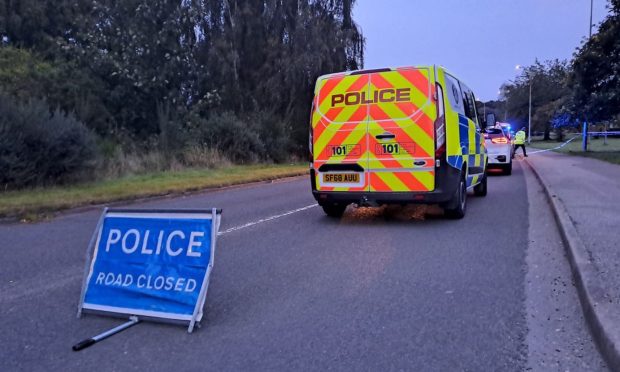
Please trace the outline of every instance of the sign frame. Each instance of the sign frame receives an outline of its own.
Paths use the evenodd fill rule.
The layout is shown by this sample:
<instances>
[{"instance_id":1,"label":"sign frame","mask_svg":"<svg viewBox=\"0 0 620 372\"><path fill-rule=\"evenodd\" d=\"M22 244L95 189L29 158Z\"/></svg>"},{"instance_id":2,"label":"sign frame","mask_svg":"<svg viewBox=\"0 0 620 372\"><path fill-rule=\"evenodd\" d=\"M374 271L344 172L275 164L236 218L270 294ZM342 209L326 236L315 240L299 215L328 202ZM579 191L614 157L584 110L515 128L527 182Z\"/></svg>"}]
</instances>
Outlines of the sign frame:
<instances>
[{"instance_id":1,"label":"sign frame","mask_svg":"<svg viewBox=\"0 0 620 372\"><path fill-rule=\"evenodd\" d=\"M77 317L80 319L83 313L88 313L118 317L126 318L128 316L139 316L141 320L145 320L157 322L188 325L188 333L192 333L196 323L201 321L203 315L202 310L204 306L212 269L213 269L216 244L221 218L222 210L217 208L205 209L139 209L117 208L111 209L106 207L102 211L94 232L89 242L86 252L85 266L80 299L78 306ZM106 218L109 214L146 215L152 215L154 219L158 215L190 214L203 215L209 215L212 221L211 227L210 257L208 266L201 284L200 290L193 313L190 317L167 317L164 313L160 314L148 314L148 312L140 314L129 312L123 312L107 309L103 306L99 309L85 307L85 299L91 271L94 267L95 252L100 242L103 231L103 225Z\"/></svg>"}]
</instances>

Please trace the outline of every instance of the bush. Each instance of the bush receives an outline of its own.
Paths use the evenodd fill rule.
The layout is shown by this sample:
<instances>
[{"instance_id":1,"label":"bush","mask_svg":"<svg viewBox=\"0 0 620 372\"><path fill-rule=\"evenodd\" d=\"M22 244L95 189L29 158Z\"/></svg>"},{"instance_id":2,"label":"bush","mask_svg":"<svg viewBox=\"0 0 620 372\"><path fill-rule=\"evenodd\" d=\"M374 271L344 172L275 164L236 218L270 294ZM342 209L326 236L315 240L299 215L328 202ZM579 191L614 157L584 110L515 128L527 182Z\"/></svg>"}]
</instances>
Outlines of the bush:
<instances>
[{"instance_id":1,"label":"bush","mask_svg":"<svg viewBox=\"0 0 620 372\"><path fill-rule=\"evenodd\" d=\"M229 166L231 165L230 161L219 150L198 146L190 146L182 153L183 164L189 167L214 168L219 168Z\"/></svg>"},{"instance_id":2,"label":"bush","mask_svg":"<svg viewBox=\"0 0 620 372\"><path fill-rule=\"evenodd\" d=\"M51 113L45 101L33 100L23 103L4 95L0 95L0 183L4 189L55 184L76 181L91 175L96 165L97 150L93 134L81 123L72 116L57 110Z\"/></svg>"},{"instance_id":3,"label":"bush","mask_svg":"<svg viewBox=\"0 0 620 372\"><path fill-rule=\"evenodd\" d=\"M290 161L293 147L291 133L291 129L282 119L275 115L265 112L258 112L252 120L259 128L260 137L265 149L265 159L278 163Z\"/></svg>"},{"instance_id":4,"label":"bush","mask_svg":"<svg viewBox=\"0 0 620 372\"><path fill-rule=\"evenodd\" d=\"M191 142L190 147L195 147L213 149L222 154L235 163L257 162L265 157L265 147L255 126L242 120L232 113L227 112L225 113L212 115L208 120L200 119L193 123L194 127L191 131Z\"/></svg>"},{"instance_id":5,"label":"bush","mask_svg":"<svg viewBox=\"0 0 620 372\"><path fill-rule=\"evenodd\" d=\"M63 60L46 60L32 51L6 46L0 46L0 90L5 93L20 100L26 100L35 98L44 100L52 107L60 107L63 111L75 112L76 117L85 125L103 135L110 134L113 119L105 106L103 97L110 94L104 90L104 86L88 71L80 68L74 63Z\"/></svg>"}]
</instances>

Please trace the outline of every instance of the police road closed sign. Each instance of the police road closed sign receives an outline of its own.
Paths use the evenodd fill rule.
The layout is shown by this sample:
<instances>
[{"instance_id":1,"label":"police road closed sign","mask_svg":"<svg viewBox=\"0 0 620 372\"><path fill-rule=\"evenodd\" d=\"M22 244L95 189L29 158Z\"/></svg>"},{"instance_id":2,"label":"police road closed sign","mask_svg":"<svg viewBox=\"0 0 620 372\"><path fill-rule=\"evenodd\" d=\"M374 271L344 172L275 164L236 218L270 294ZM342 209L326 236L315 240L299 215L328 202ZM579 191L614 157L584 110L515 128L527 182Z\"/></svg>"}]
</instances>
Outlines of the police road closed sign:
<instances>
[{"instance_id":1,"label":"police road closed sign","mask_svg":"<svg viewBox=\"0 0 620 372\"><path fill-rule=\"evenodd\" d=\"M200 321L213 260L220 214L215 209L196 211L105 210L93 239L92 255L85 279L79 311L83 309L107 313L143 316L153 319L188 321L190 332L196 321Z\"/></svg>"}]
</instances>

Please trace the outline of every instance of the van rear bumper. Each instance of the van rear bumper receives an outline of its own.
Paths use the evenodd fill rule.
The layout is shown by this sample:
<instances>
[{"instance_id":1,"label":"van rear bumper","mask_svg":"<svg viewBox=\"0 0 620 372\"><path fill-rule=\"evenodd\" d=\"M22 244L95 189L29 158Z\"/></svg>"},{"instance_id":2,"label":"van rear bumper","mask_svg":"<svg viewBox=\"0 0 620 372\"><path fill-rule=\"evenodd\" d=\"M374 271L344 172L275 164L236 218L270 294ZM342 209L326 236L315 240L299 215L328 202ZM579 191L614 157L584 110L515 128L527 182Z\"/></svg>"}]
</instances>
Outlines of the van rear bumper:
<instances>
[{"instance_id":1,"label":"van rear bumper","mask_svg":"<svg viewBox=\"0 0 620 372\"><path fill-rule=\"evenodd\" d=\"M405 204L443 204L449 202L455 194L460 180L460 170L447 165L436 168L436 179L435 190L428 192L346 192L320 191L316 189L315 181L315 172L311 168L312 192L314 197L319 205L330 204L347 204L355 203L359 205Z\"/></svg>"}]
</instances>

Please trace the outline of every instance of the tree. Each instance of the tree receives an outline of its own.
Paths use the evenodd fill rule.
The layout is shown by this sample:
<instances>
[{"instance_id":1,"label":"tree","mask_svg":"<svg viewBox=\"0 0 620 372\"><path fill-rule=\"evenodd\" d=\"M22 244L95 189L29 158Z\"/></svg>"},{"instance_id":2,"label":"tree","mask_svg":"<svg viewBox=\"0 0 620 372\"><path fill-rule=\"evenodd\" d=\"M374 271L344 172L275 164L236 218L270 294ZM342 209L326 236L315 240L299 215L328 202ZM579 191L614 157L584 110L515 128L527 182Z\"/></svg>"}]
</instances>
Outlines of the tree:
<instances>
[{"instance_id":1,"label":"tree","mask_svg":"<svg viewBox=\"0 0 620 372\"><path fill-rule=\"evenodd\" d=\"M22 99L41 96L51 105L76 114L77 118L103 137L123 143L134 149L156 145L167 152L184 145L183 137L191 136L197 125L214 125L210 118L227 118L228 122L246 123L248 133L258 133L267 150L255 157L263 159L284 159L293 153L306 154L307 128L314 83L319 75L363 67L364 38L352 17L354 0L103 0L0 0L0 44L26 53L53 69L36 78L45 82L54 76L63 76L68 83L43 85L50 87L39 91L36 82L20 92ZM280 156L270 148L277 146Z\"/></svg>"},{"instance_id":2,"label":"tree","mask_svg":"<svg viewBox=\"0 0 620 372\"><path fill-rule=\"evenodd\" d=\"M199 77L196 86L202 101L197 108L202 116L215 112L233 110L241 115L261 112L261 117L270 116L274 119L263 122L268 126L262 130L264 140L275 132L290 139L295 152L302 154L306 152L307 123L313 91L313 86L318 76L327 73L363 67L364 39L351 17L354 0L310 0L257 2L249 0L211 1L201 24L201 34L205 37L198 43L197 54L198 65L208 66ZM287 123L284 127L279 127L281 122Z\"/></svg>"},{"instance_id":3,"label":"tree","mask_svg":"<svg viewBox=\"0 0 620 372\"><path fill-rule=\"evenodd\" d=\"M506 102L506 109L513 121L519 126L527 126L529 111L529 99L530 83L532 87L532 131L544 131L544 139L549 140L552 127L551 120L556 114L568 111L570 100L570 92L566 82L569 71L569 65L567 61L554 60L544 62L537 61L531 66L526 66L518 77L513 82L502 85L502 94Z\"/></svg>"},{"instance_id":4,"label":"tree","mask_svg":"<svg viewBox=\"0 0 620 372\"><path fill-rule=\"evenodd\" d=\"M195 32L196 16L202 9L193 2L176 0L96 0L93 7L94 11L91 17L91 26L83 37L83 43L76 46L75 55L81 55L80 64L102 80L106 93L106 103L117 124L139 139L158 134L160 130L158 114L171 113L180 116L185 112L192 97L192 84L197 73L193 55L197 37ZM164 110L158 108L166 106Z\"/></svg>"},{"instance_id":5,"label":"tree","mask_svg":"<svg viewBox=\"0 0 620 372\"><path fill-rule=\"evenodd\" d=\"M35 50L46 57L54 56L62 52L68 45L78 43L81 36L88 26L94 2L90 0L0 0L0 39L4 40L14 46Z\"/></svg>"},{"instance_id":6,"label":"tree","mask_svg":"<svg viewBox=\"0 0 620 372\"><path fill-rule=\"evenodd\" d=\"M75 114L80 121L101 134L105 134L109 122L112 118L101 98L105 94L101 89L101 82L84 70L80 69L75 62L62 59L46 59L37 54L26 49L20 49L9 46L2 46L0 50L0 92L22 101L27 101L33 98L43 100L54 109L58 108L67 113Z\"/></svg>"},{"instance_id":7,"label":"tree","mask_svg":"<svg viewBox=\"0 0 620 372\"><path fill-rule=\"evenodd\" d=\"M499 100L495 101L495 100L484 102L476 101L476 106L477 112L480 118L486 121L485 114L491 113L495 114L496 120L501 122L506 120L506 112L505 105L506 107L505 101Z\"/></svg>"},{"instance_id":8,"label":"tree","mask_svg":"<svg viewBox=\"0 0 620 372\"><path fill-rule=\"evenodd\" d=\"M573 70L570 76L569 85L573 93L572 97L575 114L585 115L589 121L601 121L610 120L620 115L620 0L610 0L610 14L601 24L598 31L577 50L572 65Z\"/></svg>"}]
</instances>

